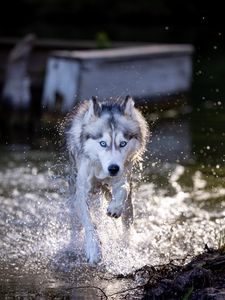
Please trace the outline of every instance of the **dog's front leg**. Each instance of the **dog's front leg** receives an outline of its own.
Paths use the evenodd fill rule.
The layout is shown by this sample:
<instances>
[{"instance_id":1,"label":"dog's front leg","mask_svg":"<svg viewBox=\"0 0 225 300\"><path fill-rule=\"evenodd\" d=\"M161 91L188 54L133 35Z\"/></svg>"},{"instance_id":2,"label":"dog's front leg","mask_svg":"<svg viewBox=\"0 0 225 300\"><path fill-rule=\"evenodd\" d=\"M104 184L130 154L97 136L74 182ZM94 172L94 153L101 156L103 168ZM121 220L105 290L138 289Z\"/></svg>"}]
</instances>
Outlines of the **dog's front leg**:
<instances>
[{"instance_id":1,"label":"dog's front leg","mask_svg":"<svg viewBox=\"0 0 225 300\"><path fill-rule=\"evenodd\" d=\"M123 211L125 202L127 199L130 189L129 183L128 183L126 178L122 178L117 181L115 181L112 185L112 200L107 210L107 215L117 218L120 217Z\"/></svg>"},{"instance_id":2,"label":"dog's front leg","mask_svg":"<svg viewBox=\"0 0 225 300\"><path fill-rule=\"evenodd\" d=\"M95 228L92 222L87 202L91 188L92 176L90 173L90 165L88 159L81 161L80 160L79 169L77 173L76 184L76 190L73 201L74 205L74 210L84 228L85 232L85 250L88 262L92 264L97 263L100 259L101 256L99 239L96 232Z\"/></svg>"},{"instance_id":3,"label":"dog's front leg","mask_svg":"<svg viewBox=\"0 0 225 300\"><path fill-rule=\"evenodd\" d=\"M129 188L129 192L126 200L124 206L122 217L122 221L125 229L129 229L131 225L132 223L133 225L133 212L132 195L132 183L130 183Z\"/></svg>"}]
</instances>

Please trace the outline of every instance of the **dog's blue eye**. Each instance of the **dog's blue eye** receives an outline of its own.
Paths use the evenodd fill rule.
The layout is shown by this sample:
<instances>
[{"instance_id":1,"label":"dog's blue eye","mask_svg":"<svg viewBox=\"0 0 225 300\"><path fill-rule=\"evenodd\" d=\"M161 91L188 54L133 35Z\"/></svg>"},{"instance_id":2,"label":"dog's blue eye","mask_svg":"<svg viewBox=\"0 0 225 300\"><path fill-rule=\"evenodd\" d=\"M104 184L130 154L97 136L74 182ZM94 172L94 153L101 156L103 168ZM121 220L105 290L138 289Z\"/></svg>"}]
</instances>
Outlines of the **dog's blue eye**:
<instances>
[{"instance_id":1,"label":"dog's blue eye","mask_svg":"<svg viewBox=\"0 0 225 300\"><path fill-rule=\"evenodd\" d=\"M124 147L128 144L127 143L126 141L122 141L121 143L120 141L120 147Z\"/></svg>"},{"instance_id":2,"label":"dog's blue eye","mask_svg":"<svg viewBox=\"0 0 225 300\"><path fill-rule=\"evenodd\" d=\"M102 147L106 147L107 145L105 141L100 141L100 144Z\"/></svg>"}]
</instances>

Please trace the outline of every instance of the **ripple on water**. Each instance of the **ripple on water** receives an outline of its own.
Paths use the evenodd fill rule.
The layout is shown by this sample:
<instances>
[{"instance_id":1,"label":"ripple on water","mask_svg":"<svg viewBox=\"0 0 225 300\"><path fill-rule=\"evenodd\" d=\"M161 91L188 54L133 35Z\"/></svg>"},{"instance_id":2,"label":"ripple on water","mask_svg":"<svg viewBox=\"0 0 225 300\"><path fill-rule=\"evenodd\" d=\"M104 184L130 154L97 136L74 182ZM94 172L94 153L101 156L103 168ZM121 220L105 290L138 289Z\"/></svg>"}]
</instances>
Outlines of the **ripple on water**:
<instances>
[{"instance_id":1,"label":"ripple on water","mask_svg":"<svg viewBox=\"0 0 225 300\"><path fill-rule=\"evenodd\" d=\"M83 241L82 232L77 234L75 243L70 243L71 230L68 206L67 184L63 172L59 170L60 176L54 176L54 172L48 170L51 161L50 157L45 158L38 162L21 159L0 171L0 225L1 229L0 234L0 272L1 294L4 295L12 290L14 294L19 291L39 292L53 289L59 293L63 291L69 295L82 293L73 288L78 286L95 285L104 289L109 294L133 284L128 279L118 280L112 276L125 275L131 273L147 264L155 265L168 262L173 259L182 259L198 253L202 251L206 243L210 246L217 246L215 236L224 225L223 200L218 210L207 209L204 204L210 199L221 199L225 194L223 187L207 190L205 180L200 172L196 171L192 177L193 189L189 189L181 184L180 180L188 168L180 165L160 165L146 169L146 180L141 182L135 195L134 207L135 211L135 220L130 232L123 232L121 221L112 219L106 216L106 204L103 198L99 214L95 216L102 247L103 260L97 268L90 268L85 262L83 251ZM163 184L148 179L157 175L164 177ZM88 292L91 296L102 291L94 289Z\"/></svg>"}]
</instances>

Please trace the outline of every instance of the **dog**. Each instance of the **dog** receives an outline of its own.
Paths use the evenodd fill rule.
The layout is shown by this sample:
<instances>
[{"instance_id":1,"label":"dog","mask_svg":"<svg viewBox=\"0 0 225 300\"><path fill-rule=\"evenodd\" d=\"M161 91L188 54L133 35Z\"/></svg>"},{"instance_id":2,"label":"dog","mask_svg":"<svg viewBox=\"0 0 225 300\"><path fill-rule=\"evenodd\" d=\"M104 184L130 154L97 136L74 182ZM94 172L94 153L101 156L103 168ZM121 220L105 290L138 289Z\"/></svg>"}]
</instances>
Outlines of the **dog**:
<instances>
[{"instance_id":1,"label":"dog","mask_svg":"<svg viewBox=\"0 0 225 300\"><path fill-rule=\"evenodd\" d=\"M95 96L89 100L85 100L78 103L70 114L66 118L66 145L68 150L71 172L70 183L72 196L72 215L78 219L84 229L85 250L87 261L91 264L97 264L101 258L101 250L99 238L91 217L88 203L90 202L93 194L98 186L103 190L106 186L111 195L111 199L106 213L109 217L118 218L122 215L124 224L128 227L133 222L133 212L131 194L131 184L132 170L136 163L140 162L145 151L148 134L148 126L145 119L138 109L134 108L134 100L129 95L126 98L112 99L100 102Z\"/></svg>"}]
</instances>

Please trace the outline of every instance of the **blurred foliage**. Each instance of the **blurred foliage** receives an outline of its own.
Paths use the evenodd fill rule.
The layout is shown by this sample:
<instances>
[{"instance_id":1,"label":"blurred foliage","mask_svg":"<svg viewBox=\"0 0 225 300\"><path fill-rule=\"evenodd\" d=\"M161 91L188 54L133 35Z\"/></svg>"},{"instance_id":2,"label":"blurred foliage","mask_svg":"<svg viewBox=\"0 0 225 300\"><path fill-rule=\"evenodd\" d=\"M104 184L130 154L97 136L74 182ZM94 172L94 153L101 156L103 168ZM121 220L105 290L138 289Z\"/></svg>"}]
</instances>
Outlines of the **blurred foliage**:
<instances>
[{"instance_id":1,"label":"blurred foliage","mask_svg":"<svg viewBox=\"0 0 225 300\"><path fill-rule=\"evenodd\" d=\"M96 34L95 41L96 39L96 44L97 48L103 49L105 48L109 48L111 45L111 43L109 38L106 32L99 32Z\"/></svg>"}]
</instances>

